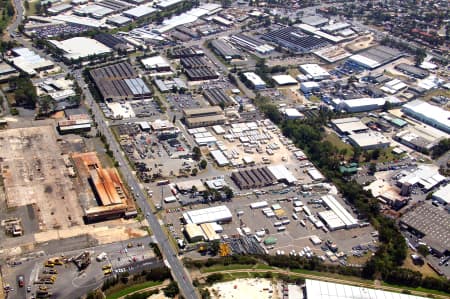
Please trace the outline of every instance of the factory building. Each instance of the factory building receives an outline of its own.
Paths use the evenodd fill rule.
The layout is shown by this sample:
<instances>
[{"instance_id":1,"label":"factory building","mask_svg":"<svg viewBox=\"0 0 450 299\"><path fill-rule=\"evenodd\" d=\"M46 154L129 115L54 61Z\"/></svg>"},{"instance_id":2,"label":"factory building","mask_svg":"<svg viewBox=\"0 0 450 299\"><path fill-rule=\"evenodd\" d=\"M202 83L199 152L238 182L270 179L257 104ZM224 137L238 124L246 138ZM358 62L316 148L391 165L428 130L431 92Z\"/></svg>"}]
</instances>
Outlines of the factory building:
<instances>
[{"instance_id":1,"label":"factory building","mask_svg":"<svg viewBox=\"0 0 450 299\"><path fill-rule=\"evenodd\" d=\"M64 58L71 60L86 59L92 56L99 55L106 55L112 52L111 48L93 39L88 38L84 37L76 37L68 39L62 41L54 40L49 40L50 44L54 47L60 50L63 54Z\"/></svg>"},{"instance_id":2,"label":"factory building","mask_svg":"<svg viewBox=\"0 0 450 299\"><path fill-rule=\"evenodd\" d=\"M306 75L308 79L316 81L325 80L330 78L332 76L325 69L316 64L304 64L299 66L300 70Z\"/></svg>"},{"instance_id":3,"label":"factory building","mask_svg":"<svg viewBox=\"0 0 450 299\"><path fill-rule=\"evenodd\" d=\"M384 46L377 46L351 56L349 59L350 61L370 70L372 70L395 60L403 56L403 53L396 49Z\"/></svg>"},{"instance_id":4,"label":"factory building","mask_svg":"<svg viewBox=\"0 0 450 299\"><path fill-rule=\"evenodd\" d=\"M147 17L158 11L158 9L153 8L147 5L141 5L130 9L123 12L123 16L136 20L142 18Z\"/></svg>"},{"instance_id":5,"label":"factory building","mask_svg":"<svg viewBox=\"0 0 450 299\"><path fill-rule=\"evenodd\" d=\"M171 71L170 63L164 58L163 57L158 55L159 56L154 56L145 58L141 60L141 62L144 66L146 69L155 71L160 72L167 72Z\"/></svg>"},{"instance_id":6,"label":"factory building","mask_svg":"<svg viewBox=\"0 0 450 299\"><path fill-rule=\"evenodd\" d=\"M184 228L184 234L189 242L192 243L200 242L205 240L205 236L201 228L197 224L191 223L187 223Z\"/></svg>"},{"instance_id":7,"label":"factory building","mask_svg":"<svg viewBox=\"0 0 450 299\"><path fill-rule=\"evenodd\" d=\"M210 44L212 48L217 54L225 59L225 60L240 59L242 58L241 52L234 48L222 39L211 40Z\"/></svg>"},{"instance_id":8,"label":"factory building","mask_svg":"<svg viewBox=\"0 0 450 299\"><path fill-rule=\"evenodd\" d=\"M272 78L278 86L284 86L293 85L297 85L298 83L299 82L292 77L293 76L287 75L273 75Z\"/></svg>"},{"instance_id":9,"label":"factory building","mask_svg":"<svg viewBox=\"0 0 450 299\"><path fill-rule=\"evenodd\" d=\"M125 187L116 169L114 168L103 168L95 152L90 152L86 153L74 153L71 157L77 169L77 172L80 178L84 179L88 182L94 198L97 203L97 206L89 206L85 208L85 218L88 223L124 217L131 217L137 215L133 199Z\"/></svg>"},{"instance_id":10,"label":"factory building","mask_svg":"<svg viewBox=\"0 0 450 299\"><path fill-rule=\"evenodd\" d=\"M232 172L231 178L240 189L250 189L262 187L271 185L275 183L277 179L270 170L266 167L261 167L259 168L245 169L237 171Z\"/></svg>"},{"instance_id":11,"label":"factory building","mask_svg":"<svg viewBox=\"0 0 450 299\"><path fill-rule=\"evenodd\" d=\"M250 82L253 87L253 88L257 90L266 88L266 84L258 75L253 72L245 72L243 74L248 81Z\"/></svg>"},{"instance_id":12,"label":"factory building","mask_svg":"<svg viewBox=\"0 0 450 299\"><path fill-rule=\"evenodd\" d=\"M210 151L210 154L219 167L223 167L229 165L230 162L229 161L222 152L221 150L214 150Z\"/></svg>"},{"instance_id":13,"label":"factory building","mask_svg":"<svg viewBox=\"0 0 450 299\"><path fill-rule=\"evenodd\" d=\"M390 145L389 139L379 132L375 132L371 131L372 132L362 133L352 134L348 135L349 140L352 145L360 148L364 150L368 150L388 148Z\"/></svg>"},{"instance_id":14,"label":"factory building","mask_svg":"<svg viewBox=\"0 0 450 299\"><path fill-rule=\"evenodd\" d=\"M441 188L432 194L432 199L437 201L442 204L447 205L449 205L450 203L450 184L449 184L444 187Z\"/></svg>"},{"instance_id":15,"label":"factory building","mask_svg":"<svg viewBox=\"0 0 450 299\"><path fill-rule=\"evenodd\" d=\"M420 100L415 100L411 102L404 105L402 111L407 115L425 123L429 125L450 134L450 111L445 110L441 108L430 104L424 101Z\"/></svg>"},{"instance_id":16,"label":"factory building","mask_svg":"<svg viewBox=\"0 0 450 299\"><path fill-rule=\"evenodd\" d=\"M220 223L229 223L232 219L232 214L227 206L221 205L223 206L216 206L197 210L193 210L183 213L183 217L184 221L188 224L199 224L215 222Z\"/></svg>"},{"instance_id":17,"label":"factory building","mask_svg":"<svg viewBox=\"0 0 450 299\"><path fill-rule=\"evenodd\" d=\"M236 101L226 94L224 90L220 88L212 88L204 90L203 95L208 102L213 106L228 107L237 105Z\"/></svg>"},{"instance_id":18,"label":"factory building","mask_svg":"<svg viewBox=\"0 0 450 299\"><path fill-rule=\"evenodd\" d=\"M330 195L326 195L321 197L321 198L325 206L327 206L335 215L329 214L318 214L324 217L322 218L328 226L332 229L338 229L342 226L348 229L358 227L358 223L356 219L338 202L334 196ZM329 222L328 224L327 219Z\"/></svg>"},{"instance_id":19,"label":"factory building","mask_svg":"<svg viewBox=\"0 0 450 299\"><path fill-rule=\"evenodd\" d=\"M426 70L415 66L404 63L401 63L397 65L394 68L410 76L415 78L422 79L426 78L429 74L429 71Z\"/></svg>"},{"instance_id":20,"label":"factory building","mask_svg":"<svg viewBox=\"0 0 450 299\"><path fill-rule=\"evenodd\" d=\"M339 101L338 106L338 110L344 110L350 113L365 112L370 111L377 110L382 108L386 101L386 98L381 97L383 98L363 98L347 100Z\"/></svg>"},{"instance_id":21,"label":"factory building","mask_svg":"<svg viewBox=\"0 0 450 299\"><path fill-rule=\"evenodd\" d=\"M226 118L222 110L219 106L212 106L212 107L185 109L184 108L183 112L185 119L186 125L190 128L209 126L225 124Z\"/></svg>"},{"instance_id":22,"label":"factory building","mask_svg":"<svg viewBox=\"0 0 450 299\"><path fill-rule=\"evenodd\" d=\"M363 123L362 123L360 119L356 117L350 117L348 118L335 119L331 121L331 122L333 129L334 129L341 134L345 135L349 135L357 133L367 132L369 128Z\"/></svg>"},{"instance_id":23,"label":"factory building","mask_svg":"<svg viewBox=\"0 0 450 299\"><path fill-rule=\"evenodd\" d=\"M15 67L31 76L35 75L39 72L54 68L54 65L52 61L45 59L41 57L37 54L27 48L15 48L10 51L15 55L11 58L8 58L8 61L12 63Z\"/></svg>"},{"instance_id":24,"label":"factory building","mask_svg":"<svg viewBox=\"0 0 450 299\"><path fill-rule=\"evenodd\" d=\"M398 187L401 189L400 194L404 196L408 196L411 192L414 187L418 186L427 192L445 182L446 178L439 173L439 169L437 167L425 165L419 165L418 168L410 172L406 170L402 171L403 176L397 182Z\"/></svg>"},{"instance_id":25,"label":"factory building","mask_svg":"<svg viewBox=\"0 0 450 299\"><path fill-rule=\"evenodd\" d=\"M235 34L230 37L231 42L244 49L251 51L257 52L261 54L269 54L275 50L276 49L272 46L267 44L255 38L245 35L241 33L237 33L239 34Z\"/></svg>"}]
</instances>

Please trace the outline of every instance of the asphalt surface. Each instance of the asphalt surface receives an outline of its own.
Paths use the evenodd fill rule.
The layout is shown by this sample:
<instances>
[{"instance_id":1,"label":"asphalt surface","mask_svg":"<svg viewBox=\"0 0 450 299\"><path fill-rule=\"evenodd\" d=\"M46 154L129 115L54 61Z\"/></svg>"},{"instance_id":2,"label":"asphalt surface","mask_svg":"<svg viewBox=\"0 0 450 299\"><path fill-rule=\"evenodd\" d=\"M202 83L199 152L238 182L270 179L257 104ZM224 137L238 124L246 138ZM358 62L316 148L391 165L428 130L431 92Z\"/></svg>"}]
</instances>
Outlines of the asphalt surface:
<instances>
[{"instance_id":1,"label":"asphalt surface","mask_svg":"<svg viewBox=\"0 0 450 299\"><path fill-rule=\"evenodd\" d=\"M119 168L129 187L133 190L136 202L141 208L150 226L154 236L169 267L171 268L174 278L177 282L183 296L187 299L194 298L198 298L197 294L187 274L181 261L178 259L177 254L170 244L168 238L162 229L158 218L154 215L150 206L146 199L146 195L142 189L140 184L134 175L132 169L128 163L118 143L111 132L98 104L94 100L91 93L88 89L84 89L85 101L91 109L97 123L99 132L105 137L113 153L114 157L119 164ZM75 71L75 78L80 86L86 85L80 71Z\"/></svg>"}]
</instances>

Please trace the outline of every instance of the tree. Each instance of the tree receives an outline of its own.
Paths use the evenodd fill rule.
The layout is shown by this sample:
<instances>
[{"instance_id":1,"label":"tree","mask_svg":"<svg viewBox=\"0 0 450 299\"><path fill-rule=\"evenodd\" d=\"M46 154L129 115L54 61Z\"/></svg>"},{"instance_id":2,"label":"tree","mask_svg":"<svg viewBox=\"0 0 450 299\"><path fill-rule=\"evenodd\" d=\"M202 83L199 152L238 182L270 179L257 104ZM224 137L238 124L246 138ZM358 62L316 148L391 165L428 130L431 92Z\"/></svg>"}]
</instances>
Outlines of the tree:
<instances>
[{"instance_id":1,"label":"tree","mask_svg":"<svg viewBox=\"0 0 450 299\"><path fill-rule=\"evenodd\" d=\"M225 194L228 200L229 199L230 199L234 197L234 193L232 189L230 187L226 186L224 186L223 189L222 189Z\"/></svg>"},{"instance_id":2,"label":"tree","mask_svg":"<svg viewBox=\"0 0 450 299\"><path fill-rule=\"evenodd\" d=\"M368 170L370 174L373 174L371 175L375 174L375 173L377 169L377 167L375 163L370 163L369 166Z\"/></svg>"},{"instance_id":3,"label":"tree","mask_svg":"<svg viewBox=\"0 0 450 299\"><path fill-rule=\"evenodd\" d=\"M207 162L204 158L199 164L200 169L205 169L207 165Z\"/></svg>"},{"instance_id":4,"label":"tree","mask_svg":"<svg viewBox=\"0 0 450 299\"><path fill-rule=\"evenodd\" d=\"M426 245L420 244L422 245L419 245L417 249L419 253L420 254L424 257L427 257L425 256L429 255L429 249Z\"/></svg>"},{"instance_id":5,"label":"tree","mask_svg":"<svg viewBox=\"0 0 450 299\"><path fill-rule=\"evenodd\" d=\"M179 288L177 282L173 281L171 281L167 287L163 289L164 294L166 297L173 298L177 295L179 294Z\"/></svg>"},{"instance_id":6,"label":"tree","mask_svg":"<svg viewBox=\"0 0 450 299\"><path fill-rule=\"evenodd\" d=\"M196 147L193 148L192 152L193 158L195 161L199 161L202 155L201 152L200 148L196 146Z\"/></svg>"},{"instance_id":7,"label":"tree","mask_svg":"<svg viewBox=\"0 0 450 299\"><path fill-rule=\"evenodd\" d=\"M193 168L191 172L192 177L193 176L196 176L198 173L198 169L197 168Z\"/></svg>"}]
</instances>

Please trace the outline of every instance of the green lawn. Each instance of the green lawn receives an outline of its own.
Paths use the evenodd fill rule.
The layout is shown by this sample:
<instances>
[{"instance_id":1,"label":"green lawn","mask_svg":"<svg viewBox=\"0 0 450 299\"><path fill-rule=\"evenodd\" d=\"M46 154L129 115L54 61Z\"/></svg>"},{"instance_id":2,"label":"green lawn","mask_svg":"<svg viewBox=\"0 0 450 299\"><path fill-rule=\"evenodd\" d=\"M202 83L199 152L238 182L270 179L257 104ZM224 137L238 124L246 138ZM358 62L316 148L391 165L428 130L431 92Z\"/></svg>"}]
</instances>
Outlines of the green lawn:
<instances>
[{"instance_id":1,"label":"green lawn","mask_svg":"<svg viewBox=\"0 0 450 299\"><path fill-rule=\"evenodd\" d=\"M401 289L405 290L414 291L432 294L446 296L450 295L447 293L435 290L428 289L420 287L416 288L408 287L399 285L391 284L384 282L380 283L384 286L392 287Z\"/></svg>"},{"instance_id":2,"label":"green lawn","mask_svg":"<svg viewBox=\"0 0 450 299\"><path fill-rule=\"evenodd\" d=\"M273 270L273 267L263 264L257 264L255 268L255 269L262 270Z\"/></svg>"},{"instance_id":3,"label":"green lawn","mask_svg":"<svg viewBox=\"0 0 450 299\"><path fill-rule=\"evenodd\" d=\"M233 270L248 269L252 269L253 267L253 265L244 265L236 264L233 264L225 266L219 265L201 269L202 274L203 273L207 273L221 271Z\"/></svg>"},{"instance_id":4,"label":"green lawn","mask_svg":"<svg viewBox=\"0 0 450 299\"><path fill-rule=\"evenodd\" d=\"M148 281L143 283L142 283L131 286L109 295L107 295L106 299L117 299L121 297L125 296L131 293L144 289L151 287L157 286L163 283L160 281Z\"/></svg>"},{"instance_id":5,"label":"green lawn","mask_svg":"<svg viewBox=\"0 0 450 299\"><path fill-rule=\"evenodd\" d=\"M346 149L347 151L345 158L346 160L350 159L353 155L353 147L349 144L345 143L334 133L330 133L326 135L325 140L325 141L329 141L332 144L340 151L343 149Z\"/></svg>"}]
</instances>

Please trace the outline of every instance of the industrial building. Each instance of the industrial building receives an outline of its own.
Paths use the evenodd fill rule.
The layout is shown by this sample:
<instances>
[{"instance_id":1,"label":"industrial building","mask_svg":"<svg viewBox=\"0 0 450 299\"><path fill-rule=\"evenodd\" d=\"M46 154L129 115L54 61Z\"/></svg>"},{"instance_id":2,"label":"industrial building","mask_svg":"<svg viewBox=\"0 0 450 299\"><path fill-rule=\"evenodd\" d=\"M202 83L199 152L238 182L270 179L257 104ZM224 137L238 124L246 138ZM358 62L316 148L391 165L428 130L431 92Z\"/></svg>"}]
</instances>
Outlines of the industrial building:
<instances>
[{"instance_id":1,"label":"industrial building","mask_svg":"<svg viewBox=\"0 0 450 299\"><path fill-rule=\"evenodd\" d=\"M268 54L274 51L275 49L274 47L263 42L255 38L245 35L241 33L237 33L239 34L235 34L230 37L231 42L244 49L262 54Z\"/></svg>"},{"instance_id":2,"label":"industrial building","mask_svg":"<svg viewBox=\"0 0 450 299\"><path fill-rule=\"evenodd\" d=\"M401 63L397 65L394 68L408 75L419 79L423 79L427 77L429 75L429 71L409 64L403 63Z\"/></svg>"},{"instance_id":3,"label":"industrial building","mask_svg":"<svg viewBox=\"0 0 450 299\"><path fill-rule=\"evenodd\" d=\"M330 19L326 18L316 15L310 15L312 16L307 16L302 18L301 21L302 23L307 24L311 26L320 27L325 25L328 24L329 20Z\"/></svg>"},{"instance_id":4,"label":"industrial building","mask_svg":"<svg viewBox=\"0 0 450 299\"><path fill-rule=\"evenodd\" d=\"M132 20L133 19L122 16L114 16L107 18L106 23L114 26L121 27L126 25L130 23L131 23Z\"/></svg>"},{"instance_id":5,"label":"industrial building","mask_svg":"<svg viewBox=\"0 0 450 299\"><path fill-rule=\"evenodd\" d=\"M250 82L254 89L259 90L259 89L263 89L266 87L266 83L256 74L253 72L247 72L243 73L244 77Z\"/></svg>"},{"instance_id":6,"label":"industrial building","mask_svg":"<svg viewBox=\"0 0 450 299\"><path fill-rule=\"evenodd\" d=\"M380 98L364 98L354 99L339 101L338 105L338 109L340 110L344 110L350 113L365 112L370 111L377 110L382 108L386 101L386 98L382 97Z\"/></svg>"},{"instance_id":7,"label":"industrial building","mask_svg":"<svg viewBox=\"0 0 450 299\"><path fill-rule=\"evenodd\" d=\"M432 251L439 256L450 254L450 236L449 232L450 224L450 217L448 217L448 212L438 208L426 202L422 202L406 213L400 218L400 223L401 227L416 235L424 243L431 247Z\"/></svg>"},{"instance_id":8,"label":"industrial building","mask_svg":"<svg viewBox=\"0 0 450 299\"><path fill-rule=\"evenodd\" d=\"M316 64L304 64L299 66L300 70L306 75L308 79L316 81L325 80L330 78L332 76L325 69L320 66Z\"/></svg>"},{"instance_id":9,"label":"industrial building","mask_svg":"<svg viewBox=\"0 0 450 299\"><path fill-rule=\"evenodd\" d=\"M438 140L432 140L419 135L417 133L413 132L410 130L405 130L398 133L394 136L394 140L398 141L403 144L411 148L420 152L426 151L430 151L432 147L436 145L437 141Z\"/></svg>"},{"instance_id":10,"label":"industrial building","mask_svg":"<svg viewBox=\"0 0 450 299\"><path fill-rule=\"evenodd\" d=\"M405 196L409 195L414 187L418 186L427 192L441 184L446 181L446 177L442 176L439 172L438 167L429 165L419 165L416 170L408 171L402 171L403 176L397 181L397 185L401 188L400 194Z\"/></svg>"},{"instance_id":11,"label":"industrial building","mask_svg":"<svg viewBox=\"0 0 450 299\"><path fill-rule=\"evenodd\" d=\"M237 105L236 101L226 94L224 90L220 88L212 88L208 89L204 89L203 95L208 102L213 106L228 107Z\"/></svg>"},{"instance_id":12,"label":"industrial building","mask_svg":"<svg viewBox=\"0 0 450 299\"><path fill-rule=\"evenodd\" d=\"M307 279L305 281L304 299L353 299L357 298L362 299L424 299L426 298L407 294L390 292L381 290L347 285L329 282ZM297 299L303 297L291 297ZM291 298L290 294L288 298Z\"/></svg>"},{"instance_id":13,"label":"industrial building","mask_svg":"<svg viewBox=\"0 0 450 299\"><path fill-rule=\"evenodd\" d=\"M225 124L226 118L221 108L217 106L211 106L213 107L198 108L184 109L183 114L185 118L185 122L188 127L191 128L209 126Z\"/></svg>"},{"instance_id":14,"label":"industrial building","mask_svg":"<svg viewBox=\"0 0 450 299\"><path fill-rule=\"evenodd\" d=\"M304 114L303 114L296 109L294 108L283 108L285 109L280 109L281 113L283 114L286 119L301 119L305 117Z\"/></svg>"},{"instance_id":15,"label":"industrial building","mask_svg":"<svg viewBox=\"0 0 450 299\"><path fill-rule=\"evenodd\" d=\"M187 223L184 228L184 234L189 242L192 243L200 242L205 240L205 236L202 230L199 225L192 223Z\"/></svg>"},{"instance_id":16,"label":"industrial building","mask_svg":"<svg viewBox=\"0 0 450 299\"><path fill-rule=\"evenodd\" d=\"M342 22L338 22L336 23L331 24L321 27L322 32L323 31L332 34L338 31L340 31L348 28L352 26L351 25L350 23Z\"/></svg>"},{"instance_id":17,"label":"industrial building","mask_svg":"<svg viewBox=\"0 0 450 299\"><path fill-rule=\"evenodd\" d=\"M374 69L381 66L393 61L403 56L402 52L396 49L384 46L377 46L361 52L357 54L353 55L349 58L350 61L370 70Z\"/></svg>"},{"instance_id":18,"label":"industrial building","mask_svg":"<svg viewBox=\"0 0 450 299\"><path fill-rule=\"evenodd\" d=\"M290 185L294 184L298 181L297 180L291 172L283 165L271 165L266 168L271 172L271 173L274 178L278 181L276 182L284 183Z\"/></svg>"},{"instance_id":19,"label":"industrial building","mask_svg":"<svg viewBox=\"0 0 450 299\"><path fill-rule=\"evenodd\" d=\"M207 66L200 66L202 67L190 68L185 68L185 73L189 80L192 81L215 80L214 79L219 79L219 75L210 68Z\"/></svg>"},{"instance_id":20,"label":"industrial building","mask_svg":"<svg viewBox=\"0 0 450 299\"><path fill-rule=\"evenodd\" d=\"M128 45L126 41L120 37L115 36L111 34L105 33L99 33L94 36L94 39L108 47L117 51L126 51L129 49Z\"/></svg>"},{"instance_id":21,"label":"industrial building","mask_svg":"<svg viewBox=\"0 0 450 299\"><path fill-rule=\"evenodd\" d=\"M148 5L140 5L133 8L127 10L123 12L123 16L136 20L145 17L147 17L158 11L158 9L153 8Z\"/></svg>"},{"instance_id":22,"label":"industrial building","mask_svg":"<svg viewBox=\"0 0 450 299\"><path fill-rule=\"evenodd\" d=\"M39 72L47 70L53 68L54 66L53 62L49 60L43 58L34 52L26 48L14 48L10 51L15 55L12 57L8 57L8 61L12 63L17 68L31 76L35 75Z\"/></svg>"},{"instance_id":23,"label":"industrial building","mask_svg":"<svg viewBox=\"0 0 450 299\"><path fill-rule=\"evenodd\" d=\"M188 88L186 84L182 79L178 78L174 78L171 80L165 80L155 79L153 82L162 93L171 91L175 86L178 90L182 89L186 89L185 90Z\"/></svg>"},{"instance_id":24,"label":"industrial building","mask_svg":"<svg viewBox=\"0 0 450 299\"><path fill-rule=\"evenodd\" d=\"M67 4L63 3L58 5L52 6L46 10L51 15L56 15L69 10L73 7L72 6L71 4Z\"/></svg>"},{"instance_id":25,"label":"industrial building","mask_svg":"<svg viewBox=\"0 0 450 299\"><path fill-rule=\"evenodd\" d=\"M333 119L331 122L333 128L339 133L344 135L348 135L358 133L366 132L369 128L363 123L362 123L360 119L356 117L348 117L350 118Z\"/></svg>"},{"instance_id":26,"label":"industrial building","mask_svg":"<svg viewBox=\"0 0 450 299\"><path fill-rule=\"evenodd\" d=\"M364 150L368 150L388 148L390 145L390 140L382 134L378 132L370 131L372 132L362 133L352 134L348 135L349 141L352 145L360 148Z\"/></svg>"},{"instance_id":27,"label":"industrial building","mask_svg":"<svg viewBox=\"0 0 450 299\"><path fill-rule=\"evenodd\" d=\"M191 57L200 56L204 56L204 52L200 49L195 48L191 47L188 48L184 47L175 47L171 49L170 50L169 55L170 57L175 59Z\"/></svg>"},{"instance_id":28,"label":"industrial building","mask_svg":"<svg viewBox=\"0 0 450 299\"><path fill-rule=\"evenodd\" d=\"M85 59L97 55L106 55L112 52L111 48L93 39L84 37L76 37L61 41L55 40L49 40L50 44L62 52L64 57L68 60L72 60Z\"/></svg>"},{"instance_id":29,"label":"industrial building","mask_svg":"<svg viewBox=\"0 0 450 299\"><path fill-rule=\"evenodd\" d=\"M115 101L136 99L151 96L151 92L148 88L145 83L137 74L131 65L125 62L115 64L91 70L90 75L100 93L105 101Z\"/></svg>"},{"instance_id":30,"label":"industrial building","mask_svg":"<svg viewBox=\"0 0 450 299\"><path fill-rule=\"evenodd\" d=\"M276 75L272 76L272 78L275 82L277 85L281 86L294 85L298 84L298 81L293 78L292 76L288 75Z\"/></svg>"},{"instance_id":31,"label":"industrial building","mask_svg":"<svg viewBox=\"0 0 450 299\"><path fill-rule=\"evenodd\" d=\"M301 82L300 85L300 90L304 93L306 94L307 93L315 92L320 90L320 86L319 83L312 81L309 81L305 82Z\"/></svg>"},{"instance_id":32,"label":"industrial building","mask_svg":"<svg viewBox=\"0 0 450 299\"><path fill-rule=\"evenodd\" d=\"M437 106L433 105L421 100L415 100L411 102L404 105L402 111L407 115L425 123L429 125L450 134L450 111L441 108Z\"/></svg>"},{"instance_id":33,"label":"industrial building","mask_svg":"<svg viewBox=\"0 0 450 299\"><path fill-rule=\"evenodd\" d=\"M225 156L221 150L213 150L209 152L211 153L210 154L219 167L223 167L229 165L230 162L229 161Z\"/></svg>"},{"instance_id":34,"label":"industrial building","mask_svg":"<svg viewBox=\"0 0 450 299\"><path fill-rule=\"evenodd\" d=\"M334 45L334 46L327 47L319 49L313 52L315 55L329 63L334 63L349 57L352 55L342 47L338 45Z\"/></svg>"},{"instance_id":35,"label":"industrial building","mask_svg":"<svg viewBox=\"0 0 450 299\"><path fill-rule=\"evenodd\" d=\"M76 133L81 132L85 132L90 131L91 127L91 121L87 115L84 116L86 117L77 117L79 116L73 117L69 116L68 120L64 120L58 121L58 123L57 128L60 134Z\"/></svg>"},{"instance_id":36,"label":"industrial building","mask_svg":"<svg viewBox=\"0 0 450 299\"><path fill-rule=\"evenodd\" d=\"M219 223L229 223L232 219L232 214L227 206L221 205L222 206L217 206L196 210L186 211L183 215L184 221L188 224L199 224L216 222Z\"/></svg>"},{"instance_id":37,"label":"industrial building","mask_svg":"<svg viewBox=\"0 0 450 299\"><path fill-rule=\"evenodd\" d=\"M284 48L296 54L307 53L312 51L329 45L327 41L321 38L314 36L309 35L302 33L302 29L295 27L286 27L281 29L270 32L263 35L262 38L268 41L275 43Z\"/></svg>"},{"instance_id":38,"label":"industrial building","mask_svg":"<svg viewBox=\"0 0 450 299\"><path fill-rule=\"evenodd\" d=\"M163 57L159 55L158 56L154 56L145 58L142 59L141 62L145 68L146 69L155 71L160 72L166 72L171 71L170 63Z\"/></svg>"},{"instance_id":39,"label":"industrial building","mask_svg":"<svg viewBox=\"0 0 450 299\"><path fill-rule=\"evenodd\" d=\"M123 217L132 217L137 215L133 199L129 194L115 168L103 168L95 152L90 152L86 153L74 153L71 157L77 170L78 175L82 180L86 180L98 205L85 207L85 218L88 223L93 222Z\"/></svg>"},{"instance_id":40,"label":"industrial building","mask_svg":"<svg viewBox=\"0 0 450 299\"><path fill-rule=\"evenodd\" d=\"M210 44L212 48L217 54L225 59L225 60L240 59L242 58L241 52L234 48L222 39L215 39L210 42Z\"/></svg>"},{"instance_id":41,"label":"industrial building","mask_svg":"<svg viewBox=\"0 0 450 299\"><path fill-rule=\"evenodd\" d=\"M445 186L433 193L432 198L434 200L444 205L449 205L450 203L450 184L449 184Z\"/></svg>"},{"instance_id":42,"label":"industrial building","mask_svg":"<svg viewBox=\"0 0 450 299\"><path fill-rule=\"evenodd\" d=\"M325 206L327 206L333 214L331 213L323 213L319 215L324 221L330 229L330 230L334 230L339 229L344 227L348 229L358 227L358 223L356 219L339 203L333 195L326 195L321 197L322 200Z\"/></svg>"},{"instance_id":43,"label":"industrial building","mask_svg":"<svg viewBox=\"0 0 450 299\"><path fill-rule=\"evenodd\" d=\"M212 223L202 223L204 224L200 224L200 226L204 234L207 241L215 241L220 240L220 236L217 234L216 230L216 226Z\"/></svg>"},{"instance_id":44,"label":"industrial building","mask_svg":"<svg viewBox=\"0 0 450 299\"><path fill-rule=\"evenodd\" d=\"M232 172L231 177L237 186L241 189L250 189L268 186L276 183L277 179L267 167L261 167L259 168L255 168L245 169L237 171Z\"/></svg>"}]
</instances>

